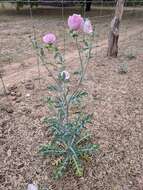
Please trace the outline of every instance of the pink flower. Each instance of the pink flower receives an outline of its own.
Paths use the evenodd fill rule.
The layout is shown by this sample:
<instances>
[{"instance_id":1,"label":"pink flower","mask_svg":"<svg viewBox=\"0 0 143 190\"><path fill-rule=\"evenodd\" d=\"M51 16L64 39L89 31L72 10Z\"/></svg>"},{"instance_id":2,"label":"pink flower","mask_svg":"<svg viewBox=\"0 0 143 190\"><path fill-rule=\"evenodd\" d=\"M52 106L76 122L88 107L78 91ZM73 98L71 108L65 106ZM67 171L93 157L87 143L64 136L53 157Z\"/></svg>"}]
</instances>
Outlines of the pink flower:
<instances>
[{"instance_id":1,"label":"pink flower","mask_svg":"<svg viewBox=\"0 0 143 190\"><path fill-rule=\"evenodd\" d=\"M70 76L69 72L65 70L61 72L61 77L65 79L63 80L69 80Z\"/></svg>"},{"instance_id":2,"label":"pink flower","mask_svg":"<svg viewBox=\"0 0 143 190\"><path fill-rule=\"evenodd\" d=\"M54 34L50 33L46 34L43 38L43 42L48 44L52 44L56 42L56 36Z\"/></svg>"},{"instance_id":3,"label":"pink flower","mask_svg":"<svg viewBox=\"0 0 143 190\"><path fill-rule=\"evenodd\" d=\"M93 32L93 27L92 29L91 21L87 19L86 19L82 27L82 28L84 32L89 34Z\"/></svg>"},{"instance_id":4,"label":"pink flower","mask_svg":"<svg viewBox=\"0 0 143 190\"><path fill-rule=\"evenodd\" d=\"M34 184L28 184L27 190L38 190L38 186Z\"/></svg>"},{"instance_id":5,"label":"pink flower","mask_svg":"<svg viewBox=\"0 0 143 190\"><path fill-rule=\"evenodd\" d=\"M82 15L74 14L71 16L69 16L68 21L68 25L71 31L72 30L80 30L82 25L84 21L82 17L80 16Z\"/></svg>"}]
</instances>

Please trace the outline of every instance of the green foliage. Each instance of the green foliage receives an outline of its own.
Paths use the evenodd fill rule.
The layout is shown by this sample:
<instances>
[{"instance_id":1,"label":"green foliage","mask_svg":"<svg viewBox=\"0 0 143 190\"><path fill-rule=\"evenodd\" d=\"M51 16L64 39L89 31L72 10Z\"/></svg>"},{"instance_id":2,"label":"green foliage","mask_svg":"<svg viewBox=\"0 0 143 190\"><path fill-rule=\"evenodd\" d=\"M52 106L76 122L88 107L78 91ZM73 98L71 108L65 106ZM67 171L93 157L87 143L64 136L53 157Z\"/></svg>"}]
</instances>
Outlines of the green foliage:
<instances>
[{"instance_id":1,"label":"green foliage","mask_svg":"<svg viewBox=\"0 0 143 190\"><path fill-rule=\"evenodd\" d=\"M133 53L129 53L127 56L127 57L129 60L136 59L136 57Z\"/></svg>"},{"instance_id":2,"label":"green foliage","mask_svg":"<svg viewBox=\"0 0 143 190\"><path fill-rule=\"evenodd\" d=\"M59 89L57 85L50 85L47 87L49 91L59 91Z\"/></svg>"},{"instance_id":3,"label":"green foliage","mask_svg":"<svg viewBox=\"0 0 143 190\"><path fill-rule=\"evenodd\" d=\"M71 103L80 103L83 97L87 96L89 94L87 92L83 91L78 91L72 96L70 96L69 101L71 101Z\"/></svg>"},{"instance_id":4,"label":"green foliage","mask_svg":"<svg viewBox=\"0 0 143 190\"><path fill-rule=\"evenodd\" d=\"M56 63L61 64L63 64L64 60L64 59L62 55L59 51L55 51L55 53L54 57L56 61Z\"/></svg>"},{"instance_id":5,"label":"green foliage","mask_svg":"<svg viewBox=\"0 0 143 190\"><path fill-rule=\"evenodd\" d=\"M33 46L39 59L50 75L50 76L54 83L48 85L47 89L51 95L44 99L50 109L54 110L54 115L51 117L45 117L44 122L48 127L52 135L50 143L42 146L39 151L43 156L50 156L55 164L55 169L53 173L56 180L63 176L66 171L71 167L72 167L75 172L76 176L83 176L84 172L84 159L87 158L94 153L98 149L98 145L92 143L91 139L91 135L88 131L86 125L92 124L92 114L85 114L83 110L78 111L74 114L72 114L72 108L78 107L77 109L82 107L83 99L89 95L86 91L82 90L81 85L84 79L85 74L91 57L92 44L94 35L91 35L86 38L85 36L81 39L79 45L79 31L70 31L70 35L74 41L78 52L79 58L79 69L74 73L77 78L77 84L75 84L74 90L70 83L72 78L71 74L66 70L66 66L64 56L60 51L60 49L54 44L39 45L39 44L33 37L32 42ZM54 63L47 64L47 55L49 52L51 57L53 54Z\"/></svg>"},{"instance_id":6,"label":"green foliage","mask_svg":"<svg viewBox=\"0 0 143 190\"><path fill-rule=\"evenodd\" d=\"M59 121L55 118L49 119L45 119L45 121L52 131L53 133L53 138L51 142L47 145L43 145L40 150L40 153L45 156L54 156L56 160L59 156L61 158L57 165L55 170L54 173L54 178L57 179L63 176L63 175L70 165L71 166L72 166L77 176L83 176L83 171L84 171L82 158L86 157L84 156L86 155L90 155L97 150L98 146L98 145L90 143L87 143L91 140L91 136L86 130L85 125L91 122L91 115L85 115L83 116L79 115L77 119L71 123L65 124L66 125L61 125Z\"/></svg>"},{"instance_id":7,"label":"green foliage","mask_svg":"<svg viewBox=\"0 0 143 190\"><path fill-rule=\"evenodd\" d=\"M128 65L125 63L121 64L120 63L119 70L118 72L121 74L126 74L128 71Z\"/></svg>"}]
</instances>

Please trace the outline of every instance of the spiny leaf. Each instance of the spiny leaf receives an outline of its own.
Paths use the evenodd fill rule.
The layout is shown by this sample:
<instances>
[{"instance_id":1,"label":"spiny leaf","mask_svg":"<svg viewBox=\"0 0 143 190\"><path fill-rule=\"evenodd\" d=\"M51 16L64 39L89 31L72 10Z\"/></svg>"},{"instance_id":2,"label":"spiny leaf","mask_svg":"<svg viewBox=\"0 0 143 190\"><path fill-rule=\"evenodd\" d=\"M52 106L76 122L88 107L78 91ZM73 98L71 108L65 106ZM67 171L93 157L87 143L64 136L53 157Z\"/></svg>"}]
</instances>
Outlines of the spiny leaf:
<instances>
[{"instance_id":1,"label":"spiny leaf","mask_svg":"<svg viewBox=\"0 0 143 190\"><path fill-rule=\"evenodd\" d=\"M85 115L82 119L82 122L84 122L84 124L91 123L92 117L93 119L93 114L87 114L89 115Z\"/></svg>"},{"instance_id":2,"label":"spiny leaf","mask_svg":"<svg viewBox=\"0 0 143 190\"><path fill-rule=\"evenodd\" d=\"M76 145L83 143L84 141L89 139L91 136L91 134L90 134L86 132L86 134L85 132L83 136L81 136L81 137L76 143Z\"/></svg>"},{"instance_id":3,"label":"spiny leaf","mask_svg":"<svg viewBox=\"0 0 143 190\"><path fill-rule=\"evenodd\" d=\"M84 91L77 91L79 92L75 92L77 93L71 97L70 96L70 100L74 103L80 102L80 99L88 95L88 93Z\"/></svg>"},{"instance_id":4,"label":"spiny leaf","mask_svg":"<svg viewBox=\"0 0 143 190\"><path fill-rule=\"evenodd\" d=\"M50 85L49 87L48 85L48 90L51 91L59 91L59 88L55 85Z\"/></svg>"},{"instance_id":5,"label":"spiny leaf","mask_svg":"<svg viewBox=\"0 0 143 190\"><path fill-rule=\"evenodd\" d=\"M81 154L81 158L86 161L91 161L91 158L89 154L83 154L82 156Z\"/></svg>"},{"instance_id":6,"label":"spiny leaf","mask_svg":"<svg viewBox=\"0 0 143 190\"><path fill-rule=\"evenodd\" d=\"M54 178L57 179L58 179L63 176L64 173L66 169L69 162L69 157L65 157L62 161L60 161L59 165L57 167L53 173L54 173Z\"/></svg>"},{"instance_id":7,"label":"spiny leaf","mask_svg":"<svg viewBox=\"0 0 143 190\"><path fill-rule=\"evenodd\" d=\"M61 126L59 122L56 118L45 118L44 121L49 127L52 127L50 128L54 131L52 132L57 132L55 133L60 134L62 131Z\"/></svg>"},{"instance_id":8,"label":"spiny leaf","mask_svg":"<svg viewBox=\"0 0 143 190\"><path fill-rule=\"evenodd\" d=\"M49 107L53 107L54 105L54 101L51 97L47 97L45 101L48 105Z\"/></svg>"},{"instance_id":9,"label":"spiny leaf","mask_svg":"<svg viewBox=\"0 0 143 190\"><path fill-rule=\"evenodd\" d=\"M63 98L58 97L57 99L56 97L55 103L57 108L63 108L64 110L65 104L65 103L63 99Z\"/></svg>"},{"instance_id":10,"label":"spiny leaf","mask_svg":"<svg viewBox=\"0 0 143 190\"><path fill-rule=\"evenodd\" d=\"M78 157L75 155L72 156L73 163L75 170L75 174L80 177L83 176L83 168Z\"/></svg>"},{"instance_id":11,"label":"spiny leaf","mask_svg":"<svg viewBox=\"0 0 143 190\"><path fill-rule=\"evenodd\" d=\"M47 156L45 155L54 156L60 156L66 153L66 151L65 150L55 146L51 144L47 144L49 145L43 145L40 149L39 151L42 155Z\"/></svg>"},{"instance_id":12,"label":"spiny leaf","mask_svg":"<svg viewBox=\"0 0 143 190\"><path fill-rule=\"evenodd\" d=\"M62 161L63 157L61 157L63 156L59 157L55 160L52 162L53 167L54 166L58 166Z\"/></svg>"},{"instance_id":13,"label":"spiny leaf","mask_svg":"<svg viewBox=\"0 0 143 190\"><path fill-rule=\"evenodd\" d=\"M95 144L87 144L89 145L85 145L84 147L78 149L78 151L81 155L86 154L91 154L99 148L99 145Z\"/></svg>"}]
</instances>

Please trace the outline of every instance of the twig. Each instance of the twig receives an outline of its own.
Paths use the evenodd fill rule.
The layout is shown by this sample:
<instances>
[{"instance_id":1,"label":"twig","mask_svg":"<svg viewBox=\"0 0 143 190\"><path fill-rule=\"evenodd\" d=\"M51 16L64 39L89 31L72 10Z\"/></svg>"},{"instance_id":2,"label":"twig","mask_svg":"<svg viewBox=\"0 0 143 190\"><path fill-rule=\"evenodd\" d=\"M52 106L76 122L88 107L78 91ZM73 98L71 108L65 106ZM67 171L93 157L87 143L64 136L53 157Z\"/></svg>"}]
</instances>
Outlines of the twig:
<instances>
[{"instance_id":1,"label":"twig","mask_svg":"<svg viewBox=\"0 0 143 190\"><path fill-rule=\"evenodd\" d=\"M9 103L12 108L13 106L10 101L8 97L6 88L1 72L0 74L0 78L4 91L5 97L6 95L7 100Z\"/></svg>"}]
</instances>

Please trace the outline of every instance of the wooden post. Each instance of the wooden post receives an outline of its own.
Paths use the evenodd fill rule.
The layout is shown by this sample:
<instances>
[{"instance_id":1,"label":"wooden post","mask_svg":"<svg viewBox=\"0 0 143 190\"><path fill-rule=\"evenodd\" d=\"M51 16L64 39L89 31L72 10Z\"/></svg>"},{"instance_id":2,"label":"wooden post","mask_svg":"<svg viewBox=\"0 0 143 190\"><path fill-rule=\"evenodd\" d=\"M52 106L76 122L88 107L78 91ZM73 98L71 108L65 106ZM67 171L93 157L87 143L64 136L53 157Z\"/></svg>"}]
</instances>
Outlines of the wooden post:
<instances>
[{"instance_id":1,"label":"wooden post","mask_svg":"<svg viewBox=\"0 0 143 190\"><path fill-rule=\"evenodd\" d=\"M117 57L118 51L118 47L119 31L120 24L122 17L123 13L124 5L125 0L117 0L116 8L115 11L115 15L111 22L110 30L109 34L108 43L108 47L107 56Z\"/></svg>"}]
</instances>

